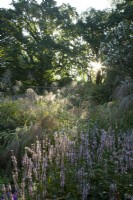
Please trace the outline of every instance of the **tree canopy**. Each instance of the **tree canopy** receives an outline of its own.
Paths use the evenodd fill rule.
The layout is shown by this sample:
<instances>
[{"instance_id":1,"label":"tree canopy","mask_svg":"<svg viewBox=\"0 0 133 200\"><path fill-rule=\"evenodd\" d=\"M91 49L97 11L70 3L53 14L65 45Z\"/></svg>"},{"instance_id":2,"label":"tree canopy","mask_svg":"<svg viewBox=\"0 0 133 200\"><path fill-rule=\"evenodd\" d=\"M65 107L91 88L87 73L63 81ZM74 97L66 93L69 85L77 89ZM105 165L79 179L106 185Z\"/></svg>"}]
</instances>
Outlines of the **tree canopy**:
<instances>
[{"instance_id":1,"label":"tree canopy","mask_svg":"<svg viewBox=\"0 0 133 200\"><path fill-rule=\"evenodd\" d=\"M13 9L0 9L0 22L1 26L0 33L1 40L0 57L0 65L1 79L7 71L10 71L11 81L12 85L17 80L21 81L26 85L41 85L48 84L57 79L57 74L62 78L72 76L72 71L77 70L78 74L86 73L87 69L89 66L90 61L97 61L99 60L106 65L107 73L107 80L112 74L119 75L123 78L128 76L133 77L132 63L133 57L133 13L132 15L133 5L132 1L116 2L115 1L116 7L109 10L104 10L102 11L93 9L89 9L80 16L78 14L75 9L68 4L62 4L61 6L57 6L56 1L52 0L43 0L40 4L33 0L12 0Z\"/></svg>"}]
</instances>

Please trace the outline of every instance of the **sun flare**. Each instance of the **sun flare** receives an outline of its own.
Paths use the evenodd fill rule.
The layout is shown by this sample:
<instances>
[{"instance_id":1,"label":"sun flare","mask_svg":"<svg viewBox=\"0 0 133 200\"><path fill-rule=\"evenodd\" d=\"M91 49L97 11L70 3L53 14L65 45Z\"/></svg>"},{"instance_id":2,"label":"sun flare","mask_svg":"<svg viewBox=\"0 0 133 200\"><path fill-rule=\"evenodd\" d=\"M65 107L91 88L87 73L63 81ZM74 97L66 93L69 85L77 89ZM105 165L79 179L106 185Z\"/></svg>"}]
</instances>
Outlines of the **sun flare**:
<instances>
[{"instance_id":1,"label":"sun flare","mask_svg":"<svg viewBox=\"0 0 133 200\"><path fill-rule=\"evenodd\" d=\"M96 72L102 69L103 66L101 62L92 62L90 63L92 68L95 72Z\"/></svg>"}]
</instances>

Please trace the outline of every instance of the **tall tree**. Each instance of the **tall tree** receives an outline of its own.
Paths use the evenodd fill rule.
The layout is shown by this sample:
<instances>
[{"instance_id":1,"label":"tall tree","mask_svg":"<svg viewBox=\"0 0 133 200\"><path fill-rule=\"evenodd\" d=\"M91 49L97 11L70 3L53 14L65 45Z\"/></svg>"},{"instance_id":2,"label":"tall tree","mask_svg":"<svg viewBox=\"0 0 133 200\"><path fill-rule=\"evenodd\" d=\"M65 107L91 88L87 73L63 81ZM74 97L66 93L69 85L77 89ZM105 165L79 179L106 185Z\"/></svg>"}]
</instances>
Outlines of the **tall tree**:
<instances>
[{"instance_id":1,"label":"tall tree","mask_svg":"<svg viewBox=\"0 0 133 200\"><path fill-rule=\"evenodd\" d=\"M11 71L13 71L18 64L19 66L19 57L21 53L20 42L19 44L18 38L23 35L22 34L21 27L15 24L17 19L15 14L14 10L12 10L0 9L0 21L1 27L0 31L1 41L0 58L1 56L0 63L0 68L1 74L5 72L7 69ZM15 74L14 75L15 77Z\"/></svg>"},{"instance_id":2,"label":"tall tree","mask_svg":"<svg viewBox=\"0 0 133 200\"><path fill-rule=\"evenodd\" d=\"M106 25L109 13L105 11L96 10L92 8L82 14L81 19L79 19L77 24L79 28L79 33L88 44L88 47L91 48L93 56L95 60L99 58L100 45L101 43L104 39L104 33L106 29Z\"/></svg>"},{"instance_id":3,"label":"tall tree","mask_svg":"<svg viewBox=\"0 0 133 200\"><path fill-rule=\"evenodd\" d=\"M101 51L103 58L103 60L108 67L108 78L112 79L112 76L117 75L119 75L121 79L125 79L123 78L129 77L133 78L133 68L132 64L133 56L133 15L132 11L133 9L133 5L132 1L124 2L126 3L118 4L116 7L112 12L108 20L108 23L107 30L105 33L105 40L101 45Z\"/></svg>"},{"instance_id":4,"label":"tall tree","mask_svg":"<svg viewBox=\"0 0 133 200\"><path fill-rule=\"evenodd\" d=\"M12 52L14 48L14 51L12 55L10 51L6 56L9 62L10 68L14 67L13 79L17 78L24 81L28 84L36 84L40 85L52 80L55 72L59 71L69 70L70 65L69 63L74 59L75 55L73 51L72 45L72 41L77 35L74 28L77 15L76 11L69 5L63 5L59 7L56 6L56 2L53 0L44 0L39 4L34 0L21 0L17 1L13 1L14 10L1 10L2 22L5 27L2 31L3 36L2 40L3 46L2 50L3 60L5 59L5 52L7 52L6 48L9 48ZM3 61L4 67L8 69L8 65ZM15 47L11 45L13 43ZM6 45L6 41L8 44ZM10 17L7 16L10 15ZM7 42L9 40L10 42Z\"/></svg>"}]
</instances>

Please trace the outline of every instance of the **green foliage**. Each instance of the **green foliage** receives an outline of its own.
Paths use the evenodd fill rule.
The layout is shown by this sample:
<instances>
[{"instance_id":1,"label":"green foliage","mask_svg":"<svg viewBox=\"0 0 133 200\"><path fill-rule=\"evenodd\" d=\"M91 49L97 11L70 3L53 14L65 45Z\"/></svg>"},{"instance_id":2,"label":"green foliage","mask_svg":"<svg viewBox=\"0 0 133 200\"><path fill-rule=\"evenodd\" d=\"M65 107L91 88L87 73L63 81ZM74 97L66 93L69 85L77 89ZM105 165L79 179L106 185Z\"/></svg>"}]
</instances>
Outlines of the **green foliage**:
<instances>
[{"instance_id":1,"label":"green foliage","mask_svg":"<svg viewBox=\"0 0 133 200\"><path fill-rule=\"evenodd\" d=\"M91 96L92 94L92 97L94 100L95 101L99 104L102 104L108 102L110 99L111 94L110 91L109 87L105 84L99 84L101 85L97 85L93 87L93 90Z\"/></svg>"},{"instance_id":2,"label":"green foliage","mask_svg":"<svg viewBox=\"0 0 133 200\"><path fill-rule=\"evenodd\" d=\"M128 2L118 5L116 8L111 14L108 20L108 22L107 27L108 27L107 31L105 35L105 39L101 45L101 55L103 60L108 67L107 73L107 77L110 77L113 71L116 75L112 77L114 78L114 77L118 75L123 79L127 77L127 76L132 78L133 77L132 64L132 58L133 60L132 53L132 26L132 22L133 16L130 12L130 9L133 9L133 5ZM111 84L113 82L111 78L110 80Z\"/></svg>"},{"instance_id":3,"label":"green foliage","mask_svg":"<svg viewBox=\"0 0 133 200\"><path fill-rule=\"evenodd\" d=\"M113 102L106 103L102 105L98 105L90 109L89 108L88 119L88 123L93 124L95 124L96 123L99 128L109 129L108 128L108 127L112 127L114 129L118 131L120 130L125 131L129 129L132 129L133 125L132 119L133 115L133 113L132 108L126 112L121 112L120 109L120 102L112 101ZM86 125L87 127L87 122Z\"/></svg>"},{"instance_id":4,"label":"green foliage","mask_svg":"<svg viewBox=\"0 0 133 200\"><path fill-rule=\"evenodd\" d=\"M88 115L88 119L89 117L88 124L90 119L90 122L92 125L96 123L97 126L102 129L103 128L107 129L110 126L114 128L115 128L114 125L112 115L115 109L113 111L113 108L109 108L108 109L107 104L102 104L104 105L100 105L96 106L90 110L89 114Z\"/></svg>"},{"instance_id":5,"label":"green foliage","mask_svg":"<svg viewBox=\"0 0 133 200\"><path fill-rule=\"evenodd\" d=\"M8 69L10 69L12 73L12 78L11 76L12 83L16 80L21 80L24 84L29 85L44 85L46 82L49 83L53 81L55 73L58 71L67 71L67 74L71 66L69 64L74 62L75 54L72 46L70 41L75 39L78 44L77 36L74 27L75 27L74 22L77 16L76 11L70 6L64 5L57 7L55 1L43 1L39 4L34 1L23 1L13 1L14 9L7 10L3 9L0 10L2 28L1 32L2 36L2 45L1 52L2 58L1 62L2 72Z\"/></svg>"},{"instance_id":6,"label":"green foliage","mask_svg":"<svg viewBox=\"0 0 133 200\"><path fill-rule=\"evenodd\" d=\"M32 89L28 89L27 96L18 98L18 100L14 100L6 99L1 102L0 107L0 142L1 166L7 165L11 150L14 150L15 154L19 160L24 151L24 147L34 142L35 138L37 137L41 139L45 134L51 134L58 130L66 129L67 131L70 130L76 118L71 112L68 112L69 102L64 98L57 98L56 94L52 92L47 92L46 96L38 96Z\"/></svg>"},{"instance_id":7,"label":"green foliage","mask_svg":"<svg viewBox=\"0 0 133 200\"><path fill-rule=\"evenodd\" d=\"M133 109L131 108L132 109L127 112L122 114L121 113L121 117L119 111L117 112L115 117L117 118L116 123L117 121L117 128L121 128L123 130L132 129L133 125L133 119L132 121L133 115Z\"/></svg>"},{"instance_id":8,"label":"green foliage","mask_svg":"<svg viewBox=\"0 0 133 200\"><path fill-rule=\"evenodd\" d=\"M28 110L24 111L22 107L20 107L20 103L16 101L7 101L9 100L6 101L1 103L0 106L0 119L1 117L0 123L0 127L1 131L6 130L4 129L9 130L13 130L11 131L15 130L16 127L20 127L25 125L29 125L29 124L32 119L30 116Z\"/></svg>"},{"instance_id":9,"label":"green foliage","mask_svg":"<svg viewBox=\"0 0 133 200\"><path fill-rule=\"evenodd\" d=\"M106 28L106 25L109 13L105 11L96 10L92 8L83 13L77 24L78 28L79 28L79 32L87 43L91 48L94 57L95 55L97 60L99 56L100 47L100 44L103 42L104 38L104 32Z\"/></svg>"}]
</instances>

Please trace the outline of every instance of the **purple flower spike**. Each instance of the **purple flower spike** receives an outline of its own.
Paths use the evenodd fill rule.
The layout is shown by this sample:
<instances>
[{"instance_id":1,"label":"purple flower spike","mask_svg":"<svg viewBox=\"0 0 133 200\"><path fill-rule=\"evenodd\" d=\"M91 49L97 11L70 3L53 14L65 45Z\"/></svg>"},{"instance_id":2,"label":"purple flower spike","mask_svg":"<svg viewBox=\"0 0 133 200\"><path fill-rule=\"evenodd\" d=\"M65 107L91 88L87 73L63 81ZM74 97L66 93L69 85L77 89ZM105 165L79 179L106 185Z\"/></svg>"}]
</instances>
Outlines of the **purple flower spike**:
<instances>
[{"instance_id":1,"label":"purple flower spike","mask_svg":"<svg viewBox=\"0 0 133 200\"><path fill-rule=\"evenodd\" d=\"M14 200L18 200L16 195L14 194L12 195L13 199Z\"/></svg>"}]
</instances>

